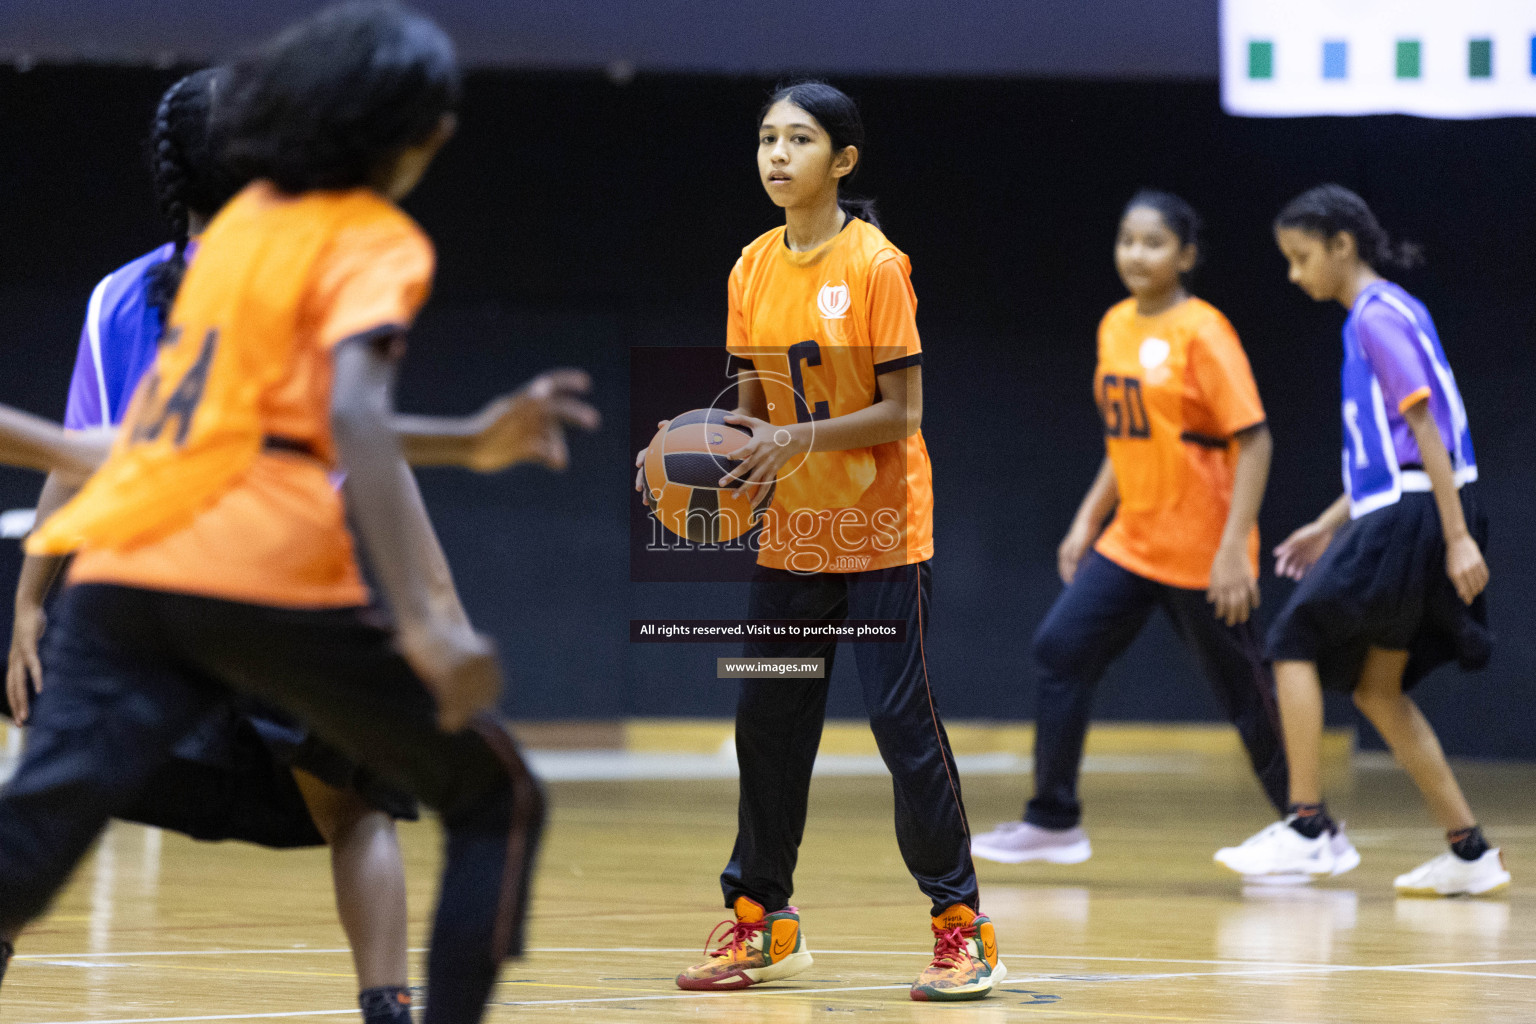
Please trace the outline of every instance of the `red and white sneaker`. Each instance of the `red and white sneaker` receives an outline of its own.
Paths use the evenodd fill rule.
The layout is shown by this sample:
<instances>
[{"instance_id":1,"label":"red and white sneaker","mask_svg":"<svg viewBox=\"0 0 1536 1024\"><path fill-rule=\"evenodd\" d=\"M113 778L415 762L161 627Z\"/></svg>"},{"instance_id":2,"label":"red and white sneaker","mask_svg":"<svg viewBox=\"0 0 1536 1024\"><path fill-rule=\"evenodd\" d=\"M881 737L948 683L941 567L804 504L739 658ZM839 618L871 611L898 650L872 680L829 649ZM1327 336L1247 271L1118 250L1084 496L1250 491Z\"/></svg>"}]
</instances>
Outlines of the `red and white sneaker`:
<instances>
[{"instance_id":1,"label":"red and white sneaker","mask_svg":"<svg viewBox=\"0 0 1536 1024\"><path fill-rule=\"evenodd\" d=\"M733 990L791 977L810 967L813 962L801 932L797 908L789 907L771 914L765 914L763 906L747 897L739 897L735 902L735 920L722 921L710 934L705 945L706 953L723 928L725 944L709 953L709 959L682 972L676 978L677 985L684 990Z\"/></svg>"},{"instance_id":2,"label":"red and white sneaker","mask_svg":"<svg viewBox=\"0 0 1536 1024\"><path fill-rule=\"evenodd\" d=\"M919 1001L958 1001L984 998L1006 978L1007 967L1000 961L992 921L963 904L955 904L930 921L935 940L933 959L910 988L911 999Z\"/></svg>"}]
</instances>

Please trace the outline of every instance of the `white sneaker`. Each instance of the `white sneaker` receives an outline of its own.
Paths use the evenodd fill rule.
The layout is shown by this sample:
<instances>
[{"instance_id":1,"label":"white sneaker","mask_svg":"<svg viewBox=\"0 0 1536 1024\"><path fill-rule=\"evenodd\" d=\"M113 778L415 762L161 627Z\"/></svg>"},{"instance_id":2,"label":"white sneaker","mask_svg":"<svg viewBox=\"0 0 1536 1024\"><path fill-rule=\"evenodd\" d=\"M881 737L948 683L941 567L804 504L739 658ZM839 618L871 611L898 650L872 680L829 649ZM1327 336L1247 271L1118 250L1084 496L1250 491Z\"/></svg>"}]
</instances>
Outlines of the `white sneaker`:
<instances>
[{"instance_id":1,"label":"white sneaker","mask_svg":"<svg viewBox=\"0 0 1536 1024\"><path fill-rule=\"evenodd\" d=\"M992 861L1013 864L1031 861L1041 861L1058 864L1075 864L1087 861L1092 855L1091 844L1081 826L1062 830L1048 829L1026 822L1014 821L1002 823L990 832L973 836L971 846L973 856Z\"/></svg>"},{"instance_id":2,"label":"white sneaker","mask_svg":"<svg viewBox=\"0 0 1536 1024\"><path fill-rule=\"evenodd\" d=\"M1330 839L1330 847L1334 857L1334 867L1330 873L1334 878L1359 866L1361 859L1360 855L1345 833L1345 823L1339 820Z\"/></svg>"},{"instance_id":3,"label":"white sneaker","mask_svg":"<svg viewBox=\"0 0 1536 1024\"><path fill-rule=\"evenodd\" d=\"M1316 878L1334 874L1337 863L1334 847L1335 840L1343 831L1331 834L1325 832L1310 840L1290 827L1291 817L1268 826L1238 846L1219 849L1213 859L1236 873L1246 876L1270 876ZM1353 858L1358 864L1358 852ZM1354 851L1351 843L1347 849Z\"/></svg>"},{"instance_id":4,"label":"white sneaker","mask_svg":"<svg viewBox=\"0 0 1536 1024\"><path fill-rule=\"evenodd\" d=\"M1396 878L1393 885L1400 896L1473 896L1490 894L1509 886L1512 877L1504 866L1500 850L1493 848L1484 852L1477 860L1467 861L1449 851Z\"/></svg>"},{"instance_id":5,"label":"white sneaker","mask_svg":"<svg viewBox=\"0 0 1536 1024\"><path fill-rule=\"evenodd\" d=\"M1334 865L1328 877L1337 877L1359 866L1362 858L1345 832L1345 822L1336 822L1335 831L1331 834L1329 846L1334 858ZM1314 880L1317 876L1301 873L1276 873L1252 876L1251 880L1266 886L1304 885ZM1215 860L1222 862L1221 854L1226 851L1218 851ZM1259 837L1255 836L1250 842Z\"/></svg>"}]
</instances>

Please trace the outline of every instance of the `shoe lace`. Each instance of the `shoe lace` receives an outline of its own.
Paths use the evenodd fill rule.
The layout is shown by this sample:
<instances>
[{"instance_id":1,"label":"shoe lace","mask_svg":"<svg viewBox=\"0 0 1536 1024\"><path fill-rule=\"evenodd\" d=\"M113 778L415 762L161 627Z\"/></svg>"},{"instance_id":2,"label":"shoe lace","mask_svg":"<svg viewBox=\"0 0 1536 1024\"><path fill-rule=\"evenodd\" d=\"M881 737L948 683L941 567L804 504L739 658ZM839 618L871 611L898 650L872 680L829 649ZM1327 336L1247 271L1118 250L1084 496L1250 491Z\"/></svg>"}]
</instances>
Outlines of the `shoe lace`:
<instances>
[{"instance_id":1,"label":"shoe lace","mask_svg":"<svg viewBox=\"0 0 1536 1024\"><path fill-rule=\"evenodd\" d=\"M748 941L765 929L766 925L764 921L745 921L737 919L728 919L717 924L706 939L704 950L710 957L732 957L745 946ZM717 941L717 935L724 944L711 951L710 947Z\"/></svg>"},{"instance_id":2,"label":"shoe lace","mask_svg":"<svg viewBox=\"0 0 1536 1024\"><path fill-rule=\"evenodd\" d=\"M1275 822L1243 841L1242 846L1254 846L1269 842L1276 835L1289 828L1290 817L1281 821Z\"/></svg>"},{"instance_id":3,"label":"shoe lace","mask_svg":"<svg viewBox=\"0 0 1536 1024\"><path fill-rule=\"evenodd\" d=\"M963 925L947 929L935 929L935 947L931 966L958 969L963 967L968 963L970 955L967 940L966 929Z\"/></svg>"}]
</instances>

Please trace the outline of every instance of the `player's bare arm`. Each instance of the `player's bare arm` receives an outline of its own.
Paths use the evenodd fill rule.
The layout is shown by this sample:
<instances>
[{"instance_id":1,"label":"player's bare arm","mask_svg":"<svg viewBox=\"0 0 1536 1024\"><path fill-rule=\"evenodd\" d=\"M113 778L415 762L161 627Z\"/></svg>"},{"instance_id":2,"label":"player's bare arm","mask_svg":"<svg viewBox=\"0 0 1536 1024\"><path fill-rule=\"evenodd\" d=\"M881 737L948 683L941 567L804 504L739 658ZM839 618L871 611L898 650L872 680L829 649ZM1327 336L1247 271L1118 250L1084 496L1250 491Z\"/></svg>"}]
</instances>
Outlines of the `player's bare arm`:
<instances>
[{"instance_id":1,"label":"player's bare arm","mask_svg":"<svg viewBox=\"0 0 1536 1024\"><path fill-rule=\"evenodd\" d=\"M490 642L472 630L465 619L442 601L441 588L432 584L447 572L439 548L424 541L433 534L391 425L395 363L380 345L361 341L343 342L335 352L331 420L340 460L347 472L346 495L357 532L397 622L400 650L433 691L439 706L439 724L448 731L461 728L476 714L493 706L501 690L501 676Z\"/></svg>"},{"instance_id":2,"label":"player's bare arm","mask_svg":"<svg viewBox=\"0 0 1536 1024\"><path fill-rule=\"evenodd\" d=\"M1313 521L1297 529L1274 549L1277 575L1298 581L1323 554L1336 531L1349 520L1350 501L1347 494L1343 494Z\"/></svg>"},{"instance_id":3,"label":"player's bare arm","mask_svg":"<svg viewBox=\"0 0 1536 1024\"><path fill-rule=\"evenodd\" d=\"M14 600L13 631L7 666L6 690L13 718L19 724L24 724L30 716L30 698L32 693L42 691L43 679L39 650L41 636L46 625L44 600L67 559L60 556L27 555L23 560ZM78 492L80 484L57 473L49 473L37 500L36 521L43 521Z\"/></svg>"},{"instance_id":4,"label":"player's bare arm","mask_svg":"<svg viewBox=\"0 0 1536 1024\"><path fill-rule=\"evenodd\" d=\"M396 415L392 422L407 461L414 466L458 466L490 474L529 461L556 471L563 470L570 460L564 432L570 428L596 430L602 420L598 412L582 398L592 389L589 375L581 369L559 368L541 373L514 391L493 399L475 414L463 417Z\"/></svg>"},{"instance_id":5,"label":"player's bare arm","mask_svg":"<svg viewBox=\"0 0 1536 1024\"><path fill-rule=\"evenodd\" d=\"M1488 584L1489 571L1481 552L1469 532L1446 445L1431 413L1428 400L1422 400L1404 410L1403 414L1414 435L1433 489L1446 546L1446 572L1462 602L1470 604Z\"/></svg>"},{"instance_id":6,"label":"player's bare arm","mask_svg":"<svg viewBox=\"0 0 1536 1024\"><path fill-rule=\"evenodd\" d=\"M1058 548L1058 570L1064 584L1070 584L1075 576L1078 565L1100 534L1118 502L1119 492L1112 461L1106 456L1082 501L1064 538Z\"/></svg>"},{"instance_id":7,"label":"player's bare arm","mask_svg":"<svg viewBox=\"0 0 1536 1024\"><path fill-rule=\"evenodd\" d=\"M56 472L79 481L89 476L105 458L111 442L111 433L105 430L71 431L52 421L10 407L0 406L0 464L46 472Z\"/></svg>"},{"instance_id":8,"label":"player's bare arm","mask_svg":"<svg viewBox=\"0 0 1536 1024\"><path fill-rule=\"evenodd\" d=\"M921 366L914 366L878 375L876 379L879 399L868 407L846 415L818 421L777 426L758 417L732 413L724 421L751 429L754 439L737 452L742 463L720 480L723 487L735 479L743 479L754 502L759 491L776 478L783 465L795 456L814 451L840 451L874 446L903 439L919 431L922 418L922 389Z\"/></svg>"},{"instance_id":9,"label":"player's bare arm","mask_svg":"<svg viewBox=\"0 0 1536 1024\"><path fill-rule=\"evenodd\" d=\"M1272 439L1266 424L1258 424L1233 435L1239 454L1234 476L1232 499L1219 547L1212 564L1207 598L1213 605L1217 617L1230 626L1247 621L1260 599L1257 581L1248 557L1248 539L1256 525L1268 478L1272 454Z\"/></svg>"}]
</instances>

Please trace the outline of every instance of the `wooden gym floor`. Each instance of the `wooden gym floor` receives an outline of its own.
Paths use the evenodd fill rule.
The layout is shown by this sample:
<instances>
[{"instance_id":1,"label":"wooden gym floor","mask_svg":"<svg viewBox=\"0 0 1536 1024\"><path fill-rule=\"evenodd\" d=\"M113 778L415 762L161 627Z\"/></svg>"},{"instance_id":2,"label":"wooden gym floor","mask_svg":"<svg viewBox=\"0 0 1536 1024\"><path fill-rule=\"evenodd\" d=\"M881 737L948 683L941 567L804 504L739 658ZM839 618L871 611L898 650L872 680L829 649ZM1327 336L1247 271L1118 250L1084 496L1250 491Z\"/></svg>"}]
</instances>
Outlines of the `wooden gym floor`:
<instances>
[{"instance_id":1,"label":"wooden gym floor","mask_svg":"<svg viewBox=\"0 0 1536 1024\"><path fill-rule=\"evenodd\" d=\"M994 918L1009 979L991 1000L955 1005L912 1004L905 990L928 950L926 905L902 866L891 831L889 782L827 755L830 774L816 779L795 894L816 965L799 978L742 993L694 994L677 991L671 977L699 956L706 932L723 917L715 878L734 834L734 782L724 777L552 782L553 815L537 887L530 956L505 968L489 1021L712 1021L788 1024L858 1020L998 1024L1009 1021L1222 1022L1297 1024L1304 1022L1507 1022L1536 1020L1536 906L1526 852L1536 841L1536 765L1462 765L1459 772L1492 840L1502 844L1517 881L1510 895L1492 900L1398 900L1390 879L1443 848L1405 777L1376 755L1334 765L1332 795L1365 859L1361 868L1335 882L1302 888L1245 888L1210 862L1214 848L1241 840L1270 820L1256 787L1222 741L1154 740L1143 754L1105 748L1103 733L1084 788L1095 857L1078 867L979 865L984 909ZM323 851L276 853L230 844L211 846L133 826L114 825L47 918L26 934L0 997L3 1022L356 1021L351 963L332 908L327 856ZM968 754L964 729L956 730L972 824L980 830L1016 814L1028 781L984 751ZM436 826L404 826L414 946L424 940L438 855ZM556 777L581 778L582 755L567 751L549 762Z\"/></svg>"}]
</instances>

